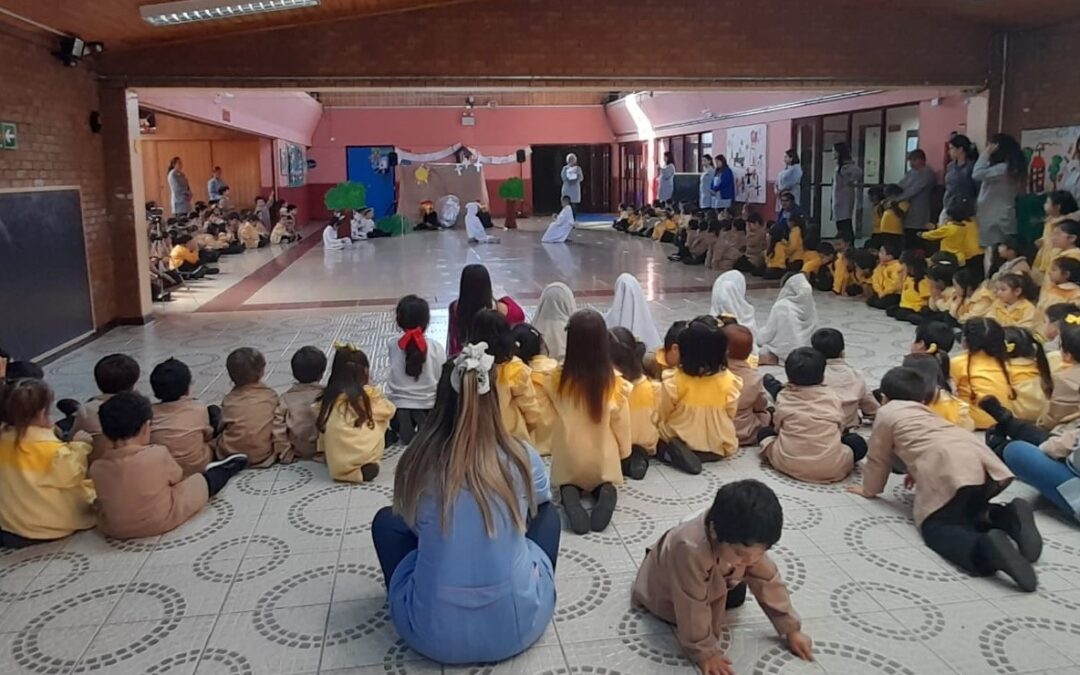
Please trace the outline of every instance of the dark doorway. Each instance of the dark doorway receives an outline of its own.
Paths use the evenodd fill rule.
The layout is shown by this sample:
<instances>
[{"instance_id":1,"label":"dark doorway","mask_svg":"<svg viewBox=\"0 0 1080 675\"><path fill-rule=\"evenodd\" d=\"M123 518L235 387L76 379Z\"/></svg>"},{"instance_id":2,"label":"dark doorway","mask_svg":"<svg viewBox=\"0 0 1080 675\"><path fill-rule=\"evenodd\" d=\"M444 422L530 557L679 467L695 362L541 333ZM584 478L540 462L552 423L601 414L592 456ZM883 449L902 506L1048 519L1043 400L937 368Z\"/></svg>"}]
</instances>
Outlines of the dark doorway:
<instances>
[{"instance_id":1,"label":"dark doorway","mask_svg":"<svg viewBox=\"0 0 1080 675\"><path fill-rule=\"evenodd\" d=\"M550 145L532 146L531 162L533 195L533 212L540 216L560 211L561 187L561 171L568 153L576 154L585 177L582 189L582 200L579 213L611 213L611 146L607 144L597 145Z\"/></svg>"}]
</instances>

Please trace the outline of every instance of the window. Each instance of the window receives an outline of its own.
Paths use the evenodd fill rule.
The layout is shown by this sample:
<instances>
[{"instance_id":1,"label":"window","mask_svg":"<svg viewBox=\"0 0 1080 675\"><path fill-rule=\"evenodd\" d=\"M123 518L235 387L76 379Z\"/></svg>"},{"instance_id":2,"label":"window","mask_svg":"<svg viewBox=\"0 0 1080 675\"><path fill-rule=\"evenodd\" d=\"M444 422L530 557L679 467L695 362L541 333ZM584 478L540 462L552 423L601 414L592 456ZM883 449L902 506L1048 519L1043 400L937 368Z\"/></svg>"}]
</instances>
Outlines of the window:
<instances>
[{"instance_id":1,"label":"window","mask_svg":"<svg viewBox=\"0 0 1080 675\"><path fill-rule=\"evenodd\" d=\"M712 131L700 134L690 134L659 139L659 157L662 162L663 152L672 152L673 160L677 171L683 173L698 173L701 169L701 159L704 154L711 154L712 144Z\"/></svg>"}]
</instances>

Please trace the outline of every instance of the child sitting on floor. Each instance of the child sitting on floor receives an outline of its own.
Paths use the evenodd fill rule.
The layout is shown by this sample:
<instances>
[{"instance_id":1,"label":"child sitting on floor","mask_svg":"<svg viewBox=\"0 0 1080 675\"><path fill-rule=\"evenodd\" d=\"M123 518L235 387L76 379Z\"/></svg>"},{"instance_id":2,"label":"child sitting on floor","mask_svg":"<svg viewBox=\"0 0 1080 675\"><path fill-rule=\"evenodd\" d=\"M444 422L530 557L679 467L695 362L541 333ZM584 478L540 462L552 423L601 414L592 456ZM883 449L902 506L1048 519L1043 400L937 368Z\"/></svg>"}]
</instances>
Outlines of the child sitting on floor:
<instances>
[{"instance_id":1,"label":"child sitting on floor","mask_svg":"<svg viewBox=\"0 0 1080 675\"><path fill-rule=\"evenodd\" d=\"M782 224L773 224L768 233L768 244L765 251L765 266L759 270L758 275L768 280L779 280L787 273L789 243L788 238L789 234L787 226Z\"/></svg>"},{"instance_id":2,"label":"child sitting on floor","mask_svg":"<svg viewBox=\"0 0 1080 675\"><path fill-rule=\"evenodd\" d=\"M730 660L722 653L721 644L727 610L740 607L745 600L747 586L762 607L773 626L794 654L807 661L813 661L812 641L801 629L801 622L791 605L789 594L778 568L767 553L780 538L783 525L783 512L775 493L756 479L727 483L719 489L710 509L667 531L647 553L633 585L632 602L664 621L675 625L676 638L681 648L704 675L723 675L732 673Z\"/></svg>"},{"instance_id":3,"label":"child sitting on floor","mask_svg":"<svg viewBox=\"0 0 1080 675\"><path fill-rule=\"evenodd\" d=\"M961 325L973 319L983 318L991 314L995 300L993 291L989 289L987 284L981 284L981 275L969 267L959 270L954 274L953 283L956 295L953 310L951 314L957 325Z\"/></svg>"},{"instance_id":4,"label":"child sitting on floor","mask_svg":"<svg viewBox=\"0 0 1080 675\"><path fill-rule=\"evenodd\" d=\"M209 407L191 398L192 375L187 365L175 358L171 358L157 365L150 374L150 383L154 394L160 402L153 406L153 419L149 443L166 447L172 457L182 470L185 477L203 472L213 458L213 452L210 444L217 430L216 425L220 423L221 410L218 406Z\"/></svg>"},{"instance_id":5,"label":"child sitting on floor","mask_svg":"<svg viewBox=\"0 0 1080 675\"><path fill-rule=\"evenodd\" d=\"M313 346L305 346L296 351L291 358L290 364L295 383L280 396L280 401L276 411L275 425L279 427L283 426L294 457L299 459L325 462L325 458L317 449L316 409L314 404L325 389L320 383L327 366L327 357L323 351Z\"/></svg>"},{"instance_id":6,"label":"child sitting on floor","mask_svg":"<svg viewBox=\"0 0 1080 675\"><path fill-rule=\"evenodd\" d=\"M391 337L388 342L390 372L385 388L387 398L394 404L396 411L390 425L393 432L404 444L409 444L424 424L430 411L434 406L438 382L446 359L445 349L439 341L428 341L426 334L430 321L430 308L427 301L415 295L407 295L398 302L395 312L397 326L403 335Z\"/></svg>"},{"instance_id":7,"label":"child sitting on floor","mask_svg":"<svg viewBox=\"0 0 1080 675\"><path fill-rule=\"evenodd\" d=\"M528 366L536 397L538 411L536 424L531 433L533 447L542 456L550 455L556 417L554 406L543 387L544 380L559 366L558 361L551 357L543 335L537 327L527 323L522 323L513 327L512 334L515 355Z\"/></svg>"},{"instance_id":8,"label":"child sitting on floor","mask_svg":"<svg viewBox=\"0 0 1080 675\"><path fill-rule=\"evenodd\" d=\"M118 539L132 539L159 535L174 529L195 515L224 487L228 480L246 467L248 459L243 455L234 455L224 460L203 467L202 471L187 475L165 447L151 443L153 413L149 400L134 392L123 392L111 398L101 406L100 416L103 432L113 443L88 471L97 493L98 529L106 536Z\"/></svg>"},{"instance_id":9,"label":"child sitting on floor","mask_svg":"<svg viewBox=\"0 0 1080 675\"><path fill-rule=\"evenodd\" d=\"M742 381L727 369L727 339L713 320L712 325L696 319L678 337L680 365L674 373L663 380L657 418L657 424L661 440L657 454L658 459L691 474L700 474L703 462L717 461L733 454L740 448L733 421L737 413Z\"/></svg>"},{"instance_id":10,"label":"child sitting on floor","mask_svg":"<svg viewBox=\"0 0 1080 675\"><path fill-rule=\"evenodd\" d=\"M1074 304L1080 302L1080 260L1064 257L1060 257L1051 263L1047 275L1049 283L1043 286L1038 300L1037 309L1039 310L1038 325L1039 332L1045 336L1048 322L1045 309L1053 305L1065 303L1070 303Z\"/></svg>"},{"instance_id":11,"label":"child sitting on floor","mask_svg":"<svg viewBox=\"0 0 1080 675\"><path fill-rule=\"evenodd\" d=\"M953 283L954 271L951 266L939 265L930 268L926 273L930 283L930 294L926 306L920 314L920 325L926 321L947 322L953 322L952 316L957 300L957 293Z\"/></svg>"},{"instance_id":12,"label":"child sitting on floor","mask_svg":"<svg viewBox=\"0 0 1080 675\"><path fill-rule=\"evenodd\" d=\"M1051 370L1043 347L1031 331L1017 327L1006 327L1004 330L1009 377L1016 392L1016 397L1010 409L1017 418L1029 422L1035 422L1045 413L1048 401L1053 392L1053 382Z\"/></svg>"},{"instance_id":13,"label":"child sitting on floor","mask_svg":"<svg viewBox=\"0 0 1080 675\"><path fill-rule=\"evenodd\" d=\"M18 379L0 387L0 474L0 547L11 549L57 539L94 527L95 519L91 505L95 497L93 484L86 476L88 455L91 449L86 433L77 434L74 441L66 444L56 436L49 416L53 395L49 386L39 379Z\"/></svg>"},{"instance_id":14,"label":"child sitting on floor","mask_svg":"<svg viewBox=\"0 0 1080 675\"><path fill-rule=\"evenodd\" d=\"M1015 326L1035 331L1038 312L1033 300L1037 299L1037 289L1028 275L1007 274L1000 277L993 282L996 299L989 316L1005 327Z\"/></svg>"},{"instance_id":15,"label":"child sitting on floor","mask_svg":"<svg viewBox=\"0 0 1080 675\"><path fill-rule=\"evenodd\" d=\"M1080 223L1072 219L1062 219L1057 221L1050 236L1050 241L1053 248L1053 260L1063 257L1080 260L1080 249L1077 244L1080 240ZM1043 277L1042 289L1053 284L1048 274Z\"/></svg>"},{"instance_id":16,"label":"child sitting on floor","mask_svg":"<svg viewBox=\"0 0 1080 675\"><path fill-rule=\"evenodd\" d=\"M389 422L395 412L394 405L384 398L378 390L370 385L370 365L365 353L351 344L338 343L326 388L317 400L319 407L315 425L319 433L317 448L324 455L331 477L335 480L355 483L370 482L377 476L385 448L385 437Z\"/></svg>"},{"instance_id":17,"label":"child sitting on floor","mask_svg":"<svg viewBox=\"0 0 1080 675\"><path fill-rule=\"evenodd\" d=\"M612 360L616 370L632 387L629 399L629 413L631 421L631 455L621 463L624 475L637 480L643 479L648 469L648 457L656 455L659 437L655 420L660 398L660 383L645 376L643 367L644 345L625 327L615 327L609 331L609 336Z\"/></svg>"},{"instance_id":18,"label":"child sitting on floor","mask_svg":"<svg viewBox=\"0 0 1080 675\"><path fill-rule=\"evenodd\" d=\"M886 314L896 319L917 325L922 321L922 314L928 303L931 293L931 283L927 275L927 263L920 251L904 251L899 260L904 267L899 305L887 308Z\"/></svg>"},{"instance_id":19,"label":"child sitting on floor","mask_svg":"<svg viewBox=\"0 0 1080 675\"><path fill-rule=\"evenodd\" d=\"M94 378L101 394L93 397L83 404L77 414L72 433L85 432L91 436L93 448L88 460L91 465L109 444L102 433L98 415L99 407L112 396L118 393L132 390L140 378L140 366L134 359L125 354L111 354L100 359L96 364L94 370Z\"/></svg>"},{"instance_id":20,"label":"child sitting on floor","mask_svg":"<svg viewBox=\"0 0 1080 675\"><path fill-rule=\"evenodd\" d=\"M874 268L871 280L872 292L867 301L868 305L873 308L886 310L897 307L900 303L903 280L904 265L900 262L901 248L900 243L893 240L883 241L878 253L878 265Z\"/></svg>"},{"instance_id":21,"label":"child sitting on floor","mask_svg":"<svg viewBox=\"0 0 1080 675\"><path fill-rule=\"evenodd\" d=\"M845 342L843 333L833 328L823 328L814 332L811 337L811 346L826 358L826 367L823 383L836 393L841 402L844 418L845 429L850 429L860 426L864 420L872 420L880 406L869 390L861 373L844 360Z\"/></svg>"},{"instance_id":22,"label":"child sitting on floor","mask_svg":"<svg viewBox=\"0 0 1080 675\"><path fill-rule=\"evenodd\" d=\"M862 485L848 485L848 491L870 499L877 497L885 489L895 458L901 460L909 472L904 484L915 487L914 520L927 546L949 561L974 575L985 576L1001 571L1013 579L1022 590L1030 592L1037 588L1037 576L1032 564L1041 555L1042 539L1035 524L1031 506L1020 498L1005 505L990 503L1015 477L1005 464L971 434L940 418L926 406L934 392L918 372L905 368L895 368L882 378L883 405L875 421Z\"/></svg>"},{"instance_id":23,"label":"child sitting on floor","mask_svg":"<svg viewBox=\"0 0 1080 675\"><path fill-rule=\"evenodd\" d=\"M773 426L758 433L763 458L779 471L805 482L828 483L844 480L866 453L866 441L856 433L845 433L845 417L840 399L832 388L824 384L826 358L818 351L808 346L793 351L785 362L788 384L778 391L775 379L767 380L765 385L776 401L776 410L773 416Z\"/></svg>"},{"instance_id":24,"label":"child sitting on floor","mask_svg":"<svg viewBox=\"0 0 1080 675\"><path fill-rule=\"evenodd\" d=\"M686 330L689 322L680 320L673 323L665 334L662 347L651 354L646 354L643 361L645 374L652 379L659 380L668 372L678 368L680 361L680 355L678 341L679 335Z\"/></svg>"},{"instance_id":25,"label":"child sitting on floor","mask_svg":"<svg viewBox=\"0 0 1080 675\"><path fill-rule=\"evenodd\" d=\"M765 252L768 244L767 237L767 229L760 215L755 213L746 218L746 226L744 250L742 257L738 259L735 265L735 269L747 273L754 273L765 266Z\"/></svg>"},{"instance_id":26,"label":"child sitting on floor","mask_svg":"<svg viewBox=\"0 0 1080 675\"><path fill-rule=\"evenodd\" d=\"M832 243L826 242L820 242L815 250L806 252L801 270L809 279L815 289L821 291L830 291L834 286L833 267L838 255Z\"/></svg>"},{"instance_id":27,"label":"child sitting on floor","mask_svg":"<svg viewBox=\"0 0 1080 675\"><path fill-rule=\"evenodd\" d=\"M918 371L933 390L933 396L927 405L931 410L944 419L968 431L974 431L974 424L970 415L970 407L967 402L953 396L949 374L949 359L945 352L929 353L923 352L909 354L904 359L901 366Z\"/></svg>"},{"instance_id":28,"label":"child sitting on floor","mask_svg":"<svg viewBox=\"0 0 1080 675\"><path fill-rule=\"evenodd\" d=\"M724 325L721 329L727 340L728 370L742 381L734 423L739 446L756 445L759 431L771 423L771 415L760 371L748 362L754 347L753 333L745 326L733 323Z\"/></svg>"},{"instance_id":29,"label":"child sitting on floor","mask_svg":"<svg viewBox=\"0 0 1080 675\"><path fill-rule=\"evenodd\" d=\"M1016 236L1009 235L1003 242L998 244L997 251L1002 263L993 276L995 280L1007 274L1031 276L1032 270L1024 254L1025 247Z\"/></svg>"},{"instance_id":30,"label":"child sitting on floor","mask_svg":"<svg viewBox=\"0 0 1080 675\"><path fill-rule=\"evenodd\" d=\"M252 348L243 347L230 353L226 361L226 369L235 387L224 397L222 404L222 430L215 447L217 459L224 459L235 454L247 455L250 468L266 468L280 461L285 464L295 460L284 426L278 422L276 414L279 398L275 391L262 382L266 366L265 358L260 352Z\"/></svg>"},{"instance_id":31,"label":"child sitting on floor","mask_svg":"<svg viewBox=\"0 0 1080 675\"><path fill-rule=\"evenodd\" d=\"M505 430L514 438L524 443L531 444L533 431L540 422L540 408L529 367L514 354L514 345L509 322L498 310L486 309L477 313L468 334L468 341L473 344L486 344L487 351L495 360L494 372L500 412Z\"/></svg>"},{"instance_id":32,"label":"child sitting on floor","mask_svg":"<svg viewBox=\"0 0 1080 675\"><path fill-rule=\"evenodd\" d=\"M956 394L971 405L971 415L977 429L982 430L994 425L993 418L976 405L986 396L993 396L1011 410L1016 397L1016 392L1010 379L1007 363L1007 353L1003 328L995 320L983 318L967 321L962 328L962 342L966 352L951 358L950 371L956 383Z\"/></svg>"}]
</instances>

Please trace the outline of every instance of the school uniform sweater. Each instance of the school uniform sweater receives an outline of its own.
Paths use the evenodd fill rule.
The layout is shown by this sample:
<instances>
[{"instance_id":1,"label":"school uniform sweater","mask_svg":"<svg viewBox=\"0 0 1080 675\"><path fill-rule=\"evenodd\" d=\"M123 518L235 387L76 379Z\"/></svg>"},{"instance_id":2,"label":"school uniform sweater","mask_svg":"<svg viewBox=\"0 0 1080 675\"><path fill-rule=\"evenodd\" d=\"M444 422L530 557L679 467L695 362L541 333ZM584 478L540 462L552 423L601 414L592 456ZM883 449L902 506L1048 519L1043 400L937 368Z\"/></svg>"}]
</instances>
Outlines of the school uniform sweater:
<instances>
[{"instance_id":1,"label":"school uniform sweater","mask_svg":"<svg viewBox=\"0 0 1080 675\"><path fill-rule=\"evenodd\" d=\"M318 433L316 423L319 406L316 399L324 392L324 387L318 383L296 383L281 395L275 413L275 427L283 426L293 454L297 459L313 460L325 463L325 457L317 449Z\"/></svg>"},{"instance_id":2,"label":"school uniform sweater","mask_svg":"<svg viewBox=\"0 0 1080 675\"><path fill-rule=\"evenodd\" d=\"M978 236L978 228L974 220L967 220L962 222L950 221L932 230L920 232L919 236L923 239L940 242L940 251L954 254L957 258L960 266L965 265L968 260L983 253L982 249L979 245Z\"/></svg>"},{"instance_id":3,"label":"school uniform sweater","mask_svg":"<svg viewBox=\"0 0 1080 675\"><path fill-rule=\"evenodd\" d=\"M1034 423L1045 413L1047 406L1047 399L1042 387L1040 374L1036 360L1032 358L1011 358L1006 363L1010 379L1016 392L1016 397L1012 405L1011 410L1014 416L1021 420Z\"/></svg>"},{"instance_id":4,"label":"school uniform sweater","mask_svg":"<svg viewBox=\"0 0 1080 675\"><path fill-rule=\"evenodd\" d=\"M928 304L931 293L931 284L929 279L925 277L917 283L913 277L905 275L902 285L900 307L913 311L918 312L925 308Z\"/></svg>"},{"instance_id":5,"label":"school uniform sweater","mask_svg":"<svg viewBox=\"0 0 1080 675\"><path fill-rule=\"evenodd\" d=\"M741 379L729 370L725 369L715 374L701 377L690 376L680 369L676 369L670 376L666 376L662 382L660 401L657 417L660 437L665 440L679 439L693 450L715 454L724 457L734 454L740 446L734 425L742 383Z\"/></svg>"},{"instance_id":6,"label":"school uniform sweater","mask_svg":"<svg viewBox=\"0 0 1080 675\"><path fill-rule=\"evenodd\" d=\"M764 254L767 248L767 234L764 229L751 228L748 226L745 235L744 251L749 263L756 269L764 265L765 259Z\"/></svg>"},{"instance_id":7,"label":"school uniform sweater","mask_svg":"<svg viewBox=\"0 0 1080 675\"><path fill-rule=\"evenodd\" d=\"M836 259L833 264L833 285L832 290L834 294L841 295L846 295L846 288L854 282L854 270L850 269L847 258L838 252Z\"/></svg>"},{"instance_id":8,"label":"school uniform sweater","mask_svg":"<svg viewBox=\"0 0 1080 675\"><path fill-rule=\"evenodd\" d=\"M967 431L974 431L975 426L970 414L970 407L968 403L954 396L945 390L939 389L935 398L928 406L935 414Z\"/></svg>"},{"instance_id":9,"label":"school uniform sweater","mask_svg":"<svg viewBox=\"0 0 1080 675\"><path fill-rule=\"evenodd\" d=\"M757 445L757 433L770 424L771 415L768 411L769 403L763 385L763 376L748 360L729 360L728 370L742 381L734 423L737 438L740 446Z\"/></svg>"},{"instance_id":10,"label":"school uniform sweater","mask_svg":"<svg viewBox=\"0 0 1080 675\"><path fill-rule=\"evenodd\" d=\"M767 268L782 269L786 269L788 260L788 243L782 240L776 242L770 254L766 248L765 255L765 260Z\"/></svg>"},{"instance_id":11,"label":"school uniform sweater","mask_svg":"<svg viewBox=\"0 0 1080 675\"><path fill-rule=\"evenodd\" d=\"M1073 363L1053 373L1053 393L1043 414L1038 420L1038 426L1047 430L1051 430L1060 425L1072 423L1080 418L1080 365Z\"/></svg>"},{"instance_id":12,"label":"school uniform sweater","mask_svg":"<svg viewBox=\"0 0 1080 675\"><path fill-rule=\"evenodd\" d=\"M343 395L335 402L325 425L325 430L319 434L317 448L325 456L330 475L334 480L357 483L363 483L361 467L368 464L376 464L382 460L385 447L385 437L387 426L397 409L374 387L366 386L365 390L371 403L371 419L357 423L359 418Z\"/></svg>"},{"instance_id":13,"label":"school uniform sweater","mask_svg":"<svg viewBox=\"0 0 1080 675\"><path fill-rule=\"evenodd\" d=\"M984 353L979 352L974 354L962 353L950 359L950 372L956 384L956 396L970 404L970 413L976 429L982 430L996 425L996 421L988 414L976 405L982 397L993 395L1007 409L1011 411L1013 406L1013 392L1000 365L996 359Z\"/></svg>"},{"instance_id":14,"label":"school uniform sweater","mask_svg":"<svg viewBox=\"0 0 1080 675\"><path fill-rule=\"evenodd\" d=\"M998 457L994 455L980 438L946 421L920 403L905 401L890 401L881 408L875 421L869 442L869 451L863 473L863 487L868 496L877 496L884 490L890 475L894 458L900 458L905 463L908 473L915 479L914 516L916 527L921 526L925 519L946 505L961 487L985 485L988 481L993 484L995 493L1005 488L1013 479L1013 474Z\"/></svg>"},{"instance_id":15,"label":"school uniform sweater","mask_svg":"<svg viewBox=\"0 0 1080 675\"><path fill-rule=\"evenodd\" d=\"M951 315L956 311L957 299L956 289L953 287L949 287L935 294L931 288L931 294L927 302L927 308L932 311Z\"/></svg>"},{"instance_id":16,"label":"school uniform sweater","mask_svg":"<svg viewBox=\"0 0 1080 675\"><path fill-rule=\"evenodd\" d=\"M594 421L580 399L570 391L558 392L563 370L560 366L544 378L544 389L554 406L557 417L552 441L551 480L556 487L570 484L589 492L604 483L621 485L623 481L620 461L630 456L631 448L631 424L629 410L629 398L632 386L621 377L616 377L600 421Z\"/></svg>"},{"instance_id":17,"label":"school uniform sweater","mask_svg":"<svg viewBox=\"0 0 1080 675\"><path fill-rule=\"evenodd\" d=\"M827 360L824 378L824 384L832 390L840 400L844 418L844 425L847 430L861 425L860 415L871 420L880 406L870 391L861 373L854 368L841 358Z\"/></svg>"},{"instance_id":18,"label":"school uniform sweater","mask_svg":"<svg viewBox=\"0 0 1080 675\"><path fill-rule=\"evenodd\" d=\"M499 402L500 411L504 427L513 438L526 443L532 444L531 430L539 424L540 411L530 370L518 357L514 357L509 361L495 366L496 386Z\"/></svg>"},{"instance_id":19,"label":"school uniform sweater","mask_svg":"<svg viewBox=\"0 0 1080 675\"><path fill-rule=\"evenodd\" d=\"M1052 284L1044 285L1041 290L1037 308L1043 312L1050 306L1061 303L1076 303L1080 302L1080 285L1071 282L1067 282L1062 284Z\"/></svg>"},{"instance_id":20,"label":"school uniform sweater","mask_svg":"<svg viewBox=\"0 0 1080 675\"><path fill-rule=\"evenodd\" d=\"M1036 306L1028 300L1022 298L1011 305L1006 305L999 301L995 302L991 309L990 317L994 319L1005 328L1013 326L1035 331L1038 314Z\"/></svg>"},{"instance_id":21,"label":"school uniform sweater","mask_svg":"<svg viewBox=\"0 0 1080 675\"><path fill-rule=\"evenodd\" d=\"M75 416L75 422L72 429L72 437L79 432L84 432L90 436L92 449L88 458L88 464L92 464L108 448L113 444L104 436L99 419L99 411L101 406L113 396L109 394L98 394L82 404Z\"/></svg>"},{"instance_id":22,"label":"school uniform sweater","mask_svg":"<svg viewBox=\"0 0 1080 675\"><path fill-rule=\"evenodd\" d=\"M249 460L248 468L266 468L277 462L291 463L295 457L288 439L285 425L276 415L279 398L275 391L259 381L253 384L236 387L225 396L222 403L222 432L216 441L215 451L219 460L234 454L245 454Z\"/></svg>"},{"instance_id":23,"label":"school uniform sweater","mask_svg":"<svg viewBox=\"0 0 1080 675\"><path fill-rule=\"evenodd\" d=\"M764 440L761 445L762 455L775 469L801 481L817 483L831 483L844 479L854 469L854 457L851 449L842 444L841 437L846 423L840 399L830 387L824 385L806 386L789 384L779 394L773 419L773 426L779 435Z\"/></svg>"},{"instance_id":24,"label":"school uniform sweater","mask_svg":"<svg viewBox=\"0 0 1080 675\"><path fill-rule=\"evenodd\" d=\"M185 396L177 401L154 403L150 442L153 445L164 446L182 470L184 477L203 472L213 458L213 453L210 444L213 438L213 430L211 426L207 407L194 399Z\"/></svg>"},{"instance_id":25,"label":"school uniform sweater","mask_svg":"<svg viewBox=\"0 0 1080 675\"><path fill-rule=\"evenodd\" d=\"M898 214L891 208L887 208L882 211L880 222L880 234L903 235L903 230L904 216ZM899 203L900 210L906 214L909 207L908 201L903 201Z\"/></svg>"},{"instance_id":26,"label":"school uniform sweater","mask_svg":"<svg viewBox=\"0 0 1080 675\"><path fill-rule=\"evenodd\" d=\"M806 253L804 246L804 237L802 228L797 226L789 228L788 243L788 261L802 261Z\"/></svg>"},{"instance_id":27,"label":"school uniform sweater","mask_svg":"<svg viewBox=\"0 0 1080 675\"><path fill-rule=\"evenodd\" d=\"M537 406L537 413L535 426L531 432L533 448L542 456L550 455L552 440L554 434L557 418L556 410L547 392L543 387L544 379L550 375L559 365L555 359L544 355L538 355L529 361L530 376L535 394Z\"/></svg>"},{"instance_id":28,"label":"school uniform sweater","mask_svg":"<svg viewBox=\"0 0 1080 675\"><path fill-rule=\"evenodd\" d=\"M66 443L57 438L52 429L30 426L16 444L16 429L6 426L0 433L0 512L0 529L29 539L46 540L61 538L78 531L94 527L95 517L91 505L96 497L93 482L87 478L87 459L92 447L88 444L78 440Z\"/></svg>"},{"instance_id":29,"label":"school uniform sweater","mask_svg":"<svg viewBox=\"0 0 1080 675\"><path fill-rule=\"evenodd\" d=\"M130 446L110 448L89 470L89 476L94 482L97 492L98 528L104 535L118 539L128 539L154 536L173 530L193 516L207 504L209 497L207 480L200 474L185 476L184 471L164 446L151 444L147 446Z\"/></svg>"},{"instance_id":30,"label":"school uniform sweater","mask_svg":"<svg viewBox=\"0 0 1080 675\"><path fill-rule=\"evenodd\" d=\"M675 625L676 639L687 656L696 663L701 663L721 653L721 640L726 622L725 603L728 591L744 581L779 635L786 636L801 630L801 621L791 604L790 596L777 566L766 553L754 566L732 565L720 558L720 545L712 539L706 512L668 530L648 552L638 571L632 590L632 602L664 621Z\"/></svg>"},{"instance_id":31,"label":"school uniform sweater","mask_svg":"<svg viewBox=\"0 0 1080 675\"><path fill-rule=\"evenodd\" d=\"M659 432L657 428L656 418L661 396L661 383L643 375L633 382L628 402L631 427L631 444L642 448L650 455L655 455L659 439Z\"/></svg>"},{"instance_id":32,"label":"school uniform sweater","mask_svg":"<svg viewBox=\"0 0 1080 675\"><path fill-rule=\"evenodd\" d=\"M896 259L876 266L871 277L872 292L879 298L902 293L902 279L905 267Z\"/></svg>"},{"instance_id":33,"label":"school uniform sweater","mask_svg":"<svg viewBox=\"0 0 1080 675\"><path fill-rule=\"evenodd\" d=\"M1047 272L1054 259L1055 260L1062 257L1071 258L1075 260L1080 260L1080 248L1074 247L1072 248L1063 250L1055 249L1053 252L1053 257L1046 265ZM1043 275L1041 289L1042 292L1047 288L1053 285L1048 273Z\"/></svg>"},{"instance_id":34,"label":"school uniform sweater","mask_svg":"<svg viewBox=\"0 0 1080 675\"><path fill-rule=\"evenodd\" d=\"M990 316L995 303L994 294L983 284L968 297L956 301L953 317L961 324L972 319Z\"/></svg>"},{"instance_id":35,"label":"school uniform sweater","mask_svg":"<svg viewBox=\"0 0 1080 675\"><path fill-rule=\"evenodd\" d=\"M183 264L198 265L199 261L199 256L197 252L190 249L185 245L177 244L170 250L170 267L174 270L180 269Z\"/></svg>"}]
</instances>

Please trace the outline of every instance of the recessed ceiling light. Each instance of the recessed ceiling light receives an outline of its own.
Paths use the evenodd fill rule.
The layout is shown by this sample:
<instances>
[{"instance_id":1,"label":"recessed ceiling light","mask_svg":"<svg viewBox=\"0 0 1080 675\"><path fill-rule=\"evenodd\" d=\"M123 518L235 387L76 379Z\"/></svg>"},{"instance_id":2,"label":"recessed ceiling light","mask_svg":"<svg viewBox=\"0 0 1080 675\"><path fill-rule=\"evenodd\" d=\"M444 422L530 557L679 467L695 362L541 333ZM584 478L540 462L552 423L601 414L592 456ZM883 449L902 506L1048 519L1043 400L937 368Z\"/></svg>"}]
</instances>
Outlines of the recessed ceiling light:
<instances>
[{"instance_id":1,"label":"recessed ceiling light","mask_svg":"<svg viewBox=\"0 0 1080 675\"><path fill-rule=\"evenodd\" d=\"M155 26L166 26L231 18L248 15L318 6L322 0L258 0L251 2L240 2L225 0L184 0L180 1L140 6L140 15L146 23Z\"/></svg>"}]
</instances>

